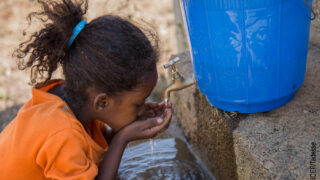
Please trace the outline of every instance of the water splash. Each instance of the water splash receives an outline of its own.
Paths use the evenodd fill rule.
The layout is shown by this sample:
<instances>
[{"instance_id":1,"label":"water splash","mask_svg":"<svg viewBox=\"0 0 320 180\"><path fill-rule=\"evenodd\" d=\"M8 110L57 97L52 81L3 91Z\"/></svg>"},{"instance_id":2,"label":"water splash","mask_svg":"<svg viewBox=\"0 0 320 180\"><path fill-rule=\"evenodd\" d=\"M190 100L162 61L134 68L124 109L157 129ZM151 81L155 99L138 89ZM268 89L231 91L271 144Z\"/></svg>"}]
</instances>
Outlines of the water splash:
<instances>
[{"instance_id":1,"label":"water splash","mask_svg":"<svg viewBox=\"0 0 320 180\"><path fill-rule=\"evenodd\" d=\"M186 144L181 140L177 138L168 138L164 139L156 139L152 140L150 139L146 141L136 145L130 146L130 149L126 149L122 158L120 166L118 172L118 180L148 179L153 180L168 179L195 180L199 179L203 180L209 179L213 179L206 170L204 170L197 160L189 150Z\"/></svg>"}]
</instances>

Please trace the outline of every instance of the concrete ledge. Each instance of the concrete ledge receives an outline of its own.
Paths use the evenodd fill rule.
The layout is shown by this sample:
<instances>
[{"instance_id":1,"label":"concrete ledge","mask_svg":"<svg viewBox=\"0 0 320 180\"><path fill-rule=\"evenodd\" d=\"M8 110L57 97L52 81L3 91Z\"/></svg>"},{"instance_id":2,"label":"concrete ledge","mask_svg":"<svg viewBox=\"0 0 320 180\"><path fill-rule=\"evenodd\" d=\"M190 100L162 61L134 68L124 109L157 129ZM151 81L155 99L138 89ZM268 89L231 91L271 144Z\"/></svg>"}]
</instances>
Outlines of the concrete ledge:
<instances>
[{"instance_id":1,"label":"concrete ledge","mask_svg":"<svg viewBox=\"0 0 320 180\"><path fill-rule=\"evenodd\" d=\"M174 104L175 111L178 117L185 134L192 145L196 146L200 157L211 172L215 175L217 179L289 179L310 179L311 142L316 142L317 145L318 155L320 150L320 61L320 48L310 44L308 59L307 69L305 81L303 85L296 94L294 99L286 105L278 109L265 113L251 114L247 115L243 114L226 112L219 110L208 103L205 96L194 86L171 94L171 100ZM177 55L184 60L177 64L178 70L186 77L190 77L193 73L189 52ZM317 164L317 168L318 178L320 175L320 161L318 157Z\"/></svg>"},{"instance_id":2,"label":"concrete ledge","mask_svg":"<svg viewBox=\"0 0 320 180\"><path fill-rule=\"evenodd\" d=\"M315 142L320 146L320 73L320 48L310 44L306 76L304 83L297 92L293 100L286 105L278 109L269 112L257 114L252 114L242 117L238 127L234 130L233 134L235 149L237 167L237 171L240 179L248 179L248 171L252 171L254 167L261 169L254 172L265 171L262 173L273 179L310 179L311 142ZM318 166L318 174L320 170L320 166Z\"/></svg>"}]
</instances>

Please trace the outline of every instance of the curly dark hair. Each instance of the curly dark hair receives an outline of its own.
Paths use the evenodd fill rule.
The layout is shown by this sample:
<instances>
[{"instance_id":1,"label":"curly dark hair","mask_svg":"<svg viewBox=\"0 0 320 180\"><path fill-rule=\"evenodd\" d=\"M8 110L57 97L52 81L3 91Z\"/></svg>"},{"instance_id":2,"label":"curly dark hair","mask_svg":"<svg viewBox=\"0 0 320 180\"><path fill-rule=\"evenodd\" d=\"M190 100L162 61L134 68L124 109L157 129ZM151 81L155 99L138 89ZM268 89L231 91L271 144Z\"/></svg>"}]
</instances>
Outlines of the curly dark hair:
<instances>
[{"instance_id":1,"label":"curly dark hair","mask_svg":"<svg viewBox=\"0 0 320 180\"><path fill-rule=\"evenodd\" d=\"M51 79L53 72L57 69L59 64L62 65L65 82L65 86L64 90L69 99L75 104L83 104L88 98L85 90L89 87L94 87L110 95L114 95L119 92L131 90L141 84L148 73L155 70L159 55L158 44L158 38L151 27L139 27L125 19L114 15L106 15L97 18L88 23L76 38L71 47L68 49L68 41L72 33L73 29L84 17L88 8L88 1L68 0L37 0L43 9L38 12L33 12L28 15L29 24L34 17L44 22L44 27L39 31L32 34L28 40L20 44L13 54L18 60L18 65L19 69L23 70L27 68L31 68L31 83L36 88L42 87Z\"/></svg>"}]
</instances>

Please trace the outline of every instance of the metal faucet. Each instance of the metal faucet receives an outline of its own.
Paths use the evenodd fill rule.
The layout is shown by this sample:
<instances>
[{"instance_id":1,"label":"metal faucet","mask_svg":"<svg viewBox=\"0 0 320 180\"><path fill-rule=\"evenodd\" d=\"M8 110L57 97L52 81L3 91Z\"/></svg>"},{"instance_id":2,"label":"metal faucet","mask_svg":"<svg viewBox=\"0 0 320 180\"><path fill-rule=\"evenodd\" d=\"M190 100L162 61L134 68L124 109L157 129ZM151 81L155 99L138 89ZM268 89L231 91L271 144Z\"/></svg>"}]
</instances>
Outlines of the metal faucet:
<instances>
[{"instance_id":1,"label":"metal faucet","mask_svg":"<svg viewBox=\"0 0 320 180\"><path fill-rule=\"evenodd\" d=\"M172 60L171 60L166 64L164 66L165 70L166 69L171 66L172 82L166 89L164 93L165 104L169 102L170 94L173 91L177 91L188 87L194 84L196 84L194 77L185 79L177 70L175 66L175 63L181 60L179 59L181 58L177 57Z\"/></svg>"}]
</instances>

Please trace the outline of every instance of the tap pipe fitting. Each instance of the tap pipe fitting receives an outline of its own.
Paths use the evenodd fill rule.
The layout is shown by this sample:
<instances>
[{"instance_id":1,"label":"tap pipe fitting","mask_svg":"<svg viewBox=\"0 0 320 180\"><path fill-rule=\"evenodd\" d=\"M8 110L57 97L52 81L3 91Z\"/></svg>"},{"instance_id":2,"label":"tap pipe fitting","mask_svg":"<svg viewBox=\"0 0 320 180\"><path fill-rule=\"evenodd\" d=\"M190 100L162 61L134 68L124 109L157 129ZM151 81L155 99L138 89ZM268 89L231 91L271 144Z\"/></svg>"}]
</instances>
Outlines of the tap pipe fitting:
<instances>
[{"instance_id":1,"label":"tap pipe fitting","mask_svg":"<svg viewBox=\"0 0 320 180\"><path fill-rule=\"evenodd\" d=\"M185 78L178 72L176 66L175 68L175 63L179 62L181 59L178 57L175 58L171 60L166 64L163 67L166 69L170 67L171 68L171 72L172 78L171 77L172 82L166 89L164 93L164 97L165 103L167 103L169 102L170 94L172 91L177 91L188 87L196 83L194 76L191 78Z\"/></svg>"}]
</instances>

